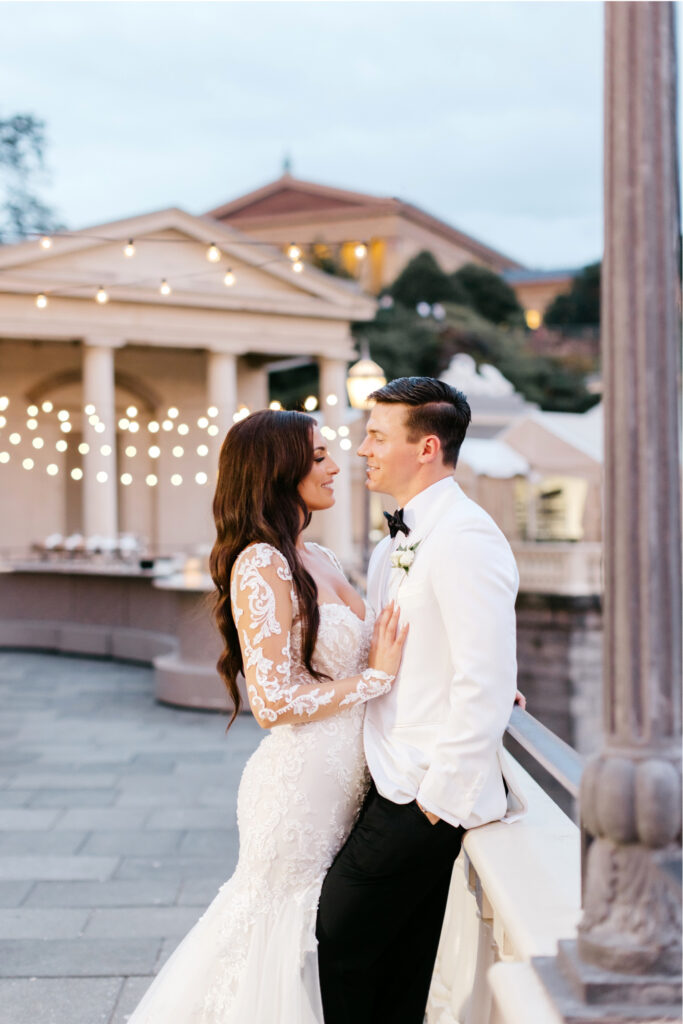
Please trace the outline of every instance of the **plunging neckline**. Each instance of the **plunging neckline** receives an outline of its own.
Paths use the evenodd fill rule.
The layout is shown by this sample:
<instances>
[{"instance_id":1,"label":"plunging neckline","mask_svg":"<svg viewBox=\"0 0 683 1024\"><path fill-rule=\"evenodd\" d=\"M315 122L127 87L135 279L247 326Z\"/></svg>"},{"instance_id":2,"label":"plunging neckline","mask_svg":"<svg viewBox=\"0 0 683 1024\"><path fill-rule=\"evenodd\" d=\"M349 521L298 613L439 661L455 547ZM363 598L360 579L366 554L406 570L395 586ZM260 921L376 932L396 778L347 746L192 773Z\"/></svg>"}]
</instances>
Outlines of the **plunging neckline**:
<instances>
[{"instance_id":1,"label":"plunging neckline","mask_svg":"<svg viewBox=\"0 0 683 1024\"><path fill-rule=\"evenodd\" d=\"M320 608L330 606L343 608L349 611L361 624L365 624L367 621L367 604L364 600L363 602L365 609L365 615L362 619L346 602L319 602L318 607Z\"/></svg>"}]
</instances>

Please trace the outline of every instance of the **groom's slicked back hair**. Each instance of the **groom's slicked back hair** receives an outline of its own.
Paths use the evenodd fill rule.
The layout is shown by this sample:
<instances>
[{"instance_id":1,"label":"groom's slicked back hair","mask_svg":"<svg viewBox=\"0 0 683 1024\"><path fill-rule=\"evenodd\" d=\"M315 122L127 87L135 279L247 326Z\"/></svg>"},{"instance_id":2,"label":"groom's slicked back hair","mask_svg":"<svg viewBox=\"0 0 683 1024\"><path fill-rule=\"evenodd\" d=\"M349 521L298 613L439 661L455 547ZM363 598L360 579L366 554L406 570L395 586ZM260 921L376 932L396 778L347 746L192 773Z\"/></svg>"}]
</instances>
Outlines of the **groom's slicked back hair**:
<instances>
[{"instance_id":1,"label":"groom's slicked back hair","mask_svg":"<svg viewBox=\"0 0 683 1024\"><path fill-rule=\"evenodd\" d=\"M438 436L442 447L443 460L446 465L456 466L460 448L471 419L471 411L465 395L455 388L442 381L427 377L402 377L394 380L372 393L369 398L381 404L403 404L409 407L405 423L409 442L414 442L423 436L431 434Z\"/></svg>"}]
</instances>

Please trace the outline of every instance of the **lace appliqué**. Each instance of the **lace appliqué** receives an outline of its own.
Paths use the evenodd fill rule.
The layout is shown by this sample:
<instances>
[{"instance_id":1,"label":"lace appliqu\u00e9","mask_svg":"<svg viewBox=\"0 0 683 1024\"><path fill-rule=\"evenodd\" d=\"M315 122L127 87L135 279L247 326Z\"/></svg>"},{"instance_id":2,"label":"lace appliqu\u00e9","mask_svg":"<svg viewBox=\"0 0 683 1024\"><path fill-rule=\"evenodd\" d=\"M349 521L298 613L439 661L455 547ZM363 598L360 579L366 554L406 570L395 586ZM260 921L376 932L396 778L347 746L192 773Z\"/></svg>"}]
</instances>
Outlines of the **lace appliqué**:
<instances>
[{"instance_id":1,"label":"lace appliqu\u00e9","mask_svg":"<svg viewBox=\"0 0 683 1024\"><path fill-rule=\"evenodd\" d=\"M361 680L356 689L340 701L340 706L364 702L389 692L395 677L376 669L367 668L361 675Z\"/></svg>"}]
</instances>

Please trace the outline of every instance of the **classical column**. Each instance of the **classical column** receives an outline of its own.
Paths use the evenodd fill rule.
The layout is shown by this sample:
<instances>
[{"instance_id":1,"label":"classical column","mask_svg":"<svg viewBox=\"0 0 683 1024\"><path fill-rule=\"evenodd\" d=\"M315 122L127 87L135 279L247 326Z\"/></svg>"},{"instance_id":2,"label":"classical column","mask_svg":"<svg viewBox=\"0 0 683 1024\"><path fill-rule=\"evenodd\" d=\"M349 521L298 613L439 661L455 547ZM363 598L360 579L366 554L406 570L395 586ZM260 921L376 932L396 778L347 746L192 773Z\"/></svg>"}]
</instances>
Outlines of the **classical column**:
<instances>
[{"instance_id":1,"label":"classical column","mask_svg":"<svg viewBox=\"0 0 683 1024\"><path fill-rule=\"evenodd\" d=\"M207 363L207 389L208 407L215 406L218 410L218 415L214 421L219 427L218 440L222 441L233 422L233 416L237 409L238 396L237 379L237 357L232 353L227 352L209 351Z\"/></svg>"},{"instance_id":2,"label":"classical column","mask_svg":"<svg viewBox=\"0 0 683 1024\"><path fill-rule=\"evenodd\" d=\"M672 3L612 3L605 4L606 42L605 163L605 250L602 277L602 329L605 414L605 465L604 748L586 767L581 788L581 822L590 840L584 878L584 911L577 943L562 943L555 968L540 970L567 1021L677 1020L681 985L681 787L680 783L681 601L681 548L678 395L679 372L678 197L675 114L674 12Z\"/></svg>"},{"instance_id":3,"label":"classical column","mask_svg":"<svg viewBox=\"0 0 683 1024\"><path fill-rule=\"evenodd\" d=\"M354 554L352 528L351 473L349 454L340 447L339 441L329 441L331 454L340 467L340 471L335 480L335 504L333 508L323 513L321 519L323 527L323 543L334 551L344 566L354 565ZM347 363L343 360L321 357L319 361L319 385L320 407L324 416L325 425L336 431L345 423ZM330 405L327 400L328 396L336 396L337 402Z\"/></svg>"},{"instance_id":4,"label":"classical column","mask_svg":"<svg viewBox=\"0 0 683 1024\"><path fill-rule=\"evenodd\" d=\"M248 357L242 357L238 363L237 376L237 387L239 404L247 406L251 413L268 407L269 399L268 372L262 367L250 365Z\"/></svg>"},{"instance_id":5,"label":"classical column","mask_svg":"<svg viewBox=\"0 0 683 1024\"><path fill-rule=\"evenodd\" d=\"M118 530L115 386L114 375L114 350L123 343L86 339L82 347L82 387L83 407L93 405L98 419L97 426L90 423L88 415L83 413L83 439L90 448L83 457L83 523L86 538L96 535L108 538L116 538Z\"/></svg>"}]
</instances>

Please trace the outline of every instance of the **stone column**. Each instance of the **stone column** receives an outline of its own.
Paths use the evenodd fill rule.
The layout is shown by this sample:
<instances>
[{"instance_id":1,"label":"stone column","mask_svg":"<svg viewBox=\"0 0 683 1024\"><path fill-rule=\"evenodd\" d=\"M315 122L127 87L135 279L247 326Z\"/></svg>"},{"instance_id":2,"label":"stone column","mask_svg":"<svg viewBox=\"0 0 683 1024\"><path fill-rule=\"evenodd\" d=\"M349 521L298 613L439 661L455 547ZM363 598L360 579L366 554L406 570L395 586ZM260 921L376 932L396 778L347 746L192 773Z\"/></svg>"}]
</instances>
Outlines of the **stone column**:
<instances>
[{"instance_id":1,"label":"stone column","mask_svg":"<svg viewBox=\"0 0 683 1024\"><path fill-rule=\"evenodd\" d=\"M681 983L680 871L681 867L680 706L681 678L681 548L678 398L679 367L678 202L675 112L674 14L671 2L614 3L605 4L606 52L605 141L605 250L602 277L602 329L605 411L605 517L604 748L586 767L581 788L581 822L590 842L584 877L584 912L577 943L562 943L555 970L541 972L567 1020L678 1020Z\"/></svg>"},{"instance_id":2,"label":"stone column","mask_svg":"<svg viewBox=\"0 0 683 1024\"><path fill-rule=\"evenodd\" d=\"M267 408L269 401L268 376L267 371L261 367L249 365L248 357L244 357L239 360L237 375L237 385L238 401L240 405L246 405L251 412Z\"/></svg>"},{"instance_id":3,"label":"stone column","mask_svg":"<svg viewBox=\"0 0 683 1024\"><path fill-rule=\"evenodd\" d=\"M96 535L108 538L116 538L118 531L116 435L117 425L115 403L114 352L123 342L92 340L86 338L83 342L82 353L82 387L83 407L93 404L100 423L104 425L104 431L98 432L90 422L87 414L83 412L83 440L90 446L83 458L83 521L85 538Z\"/></svg>"},{"instance_id":4,"label":"stone column","mask_svg":"<svg viewBox=\"0 0 683 1024\"><path fill-rule=\"evenodd\" d=\"M335 506L322 514L323 544L332 549L345 567L354 565L354 553L352 527L351 472L349 453L340 448L338 439L328 442L333 459L341 469L335 480ZM322 357L319 361L319 385L320 407L324 417L325 425L337 431L345 421L345 410L347 406L346 389L347 364L344 360ZM337 396L337 403L331 405L326 402L328 394Z\"/></svg>"},{"instance_id":5,"label":"stone column","mask_svg":"<svg viewBox=\"0 0 683 1024\"><path fill-rule=\"evenodd\" d=\"M233 416L237 409L238 398L237 377L237 357L232 353L227 352L209 351L207 366L207 407L215 406L218 410L218 415L214 422L219 426L219 434L217 438L221 443L233 422Z\"/></svg>"}]
</instances>

